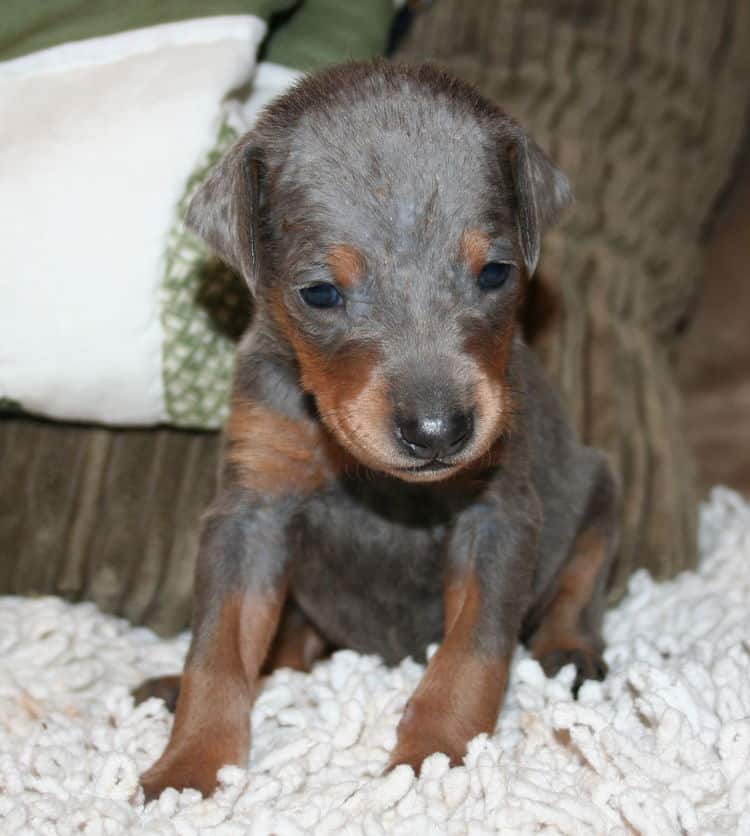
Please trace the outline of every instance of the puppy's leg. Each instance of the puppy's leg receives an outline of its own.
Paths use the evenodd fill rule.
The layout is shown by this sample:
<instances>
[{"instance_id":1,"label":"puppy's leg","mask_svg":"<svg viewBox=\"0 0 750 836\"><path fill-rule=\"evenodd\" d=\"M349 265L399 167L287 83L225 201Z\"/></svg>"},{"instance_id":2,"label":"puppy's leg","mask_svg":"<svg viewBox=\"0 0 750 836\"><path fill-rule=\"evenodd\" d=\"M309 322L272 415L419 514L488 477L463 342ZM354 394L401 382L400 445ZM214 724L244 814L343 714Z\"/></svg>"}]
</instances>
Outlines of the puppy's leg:
<instances>
[{"instance_id":1,"label":"puppy's leg","mask_svg":"<svg viewBox=\"0 0 750 836\"><path fill-rule=\"evenodd\" d=\"M283 613L280 625L260 672L265 675L279 668L285 667L304 672L309 671L314 663L325 654L329 647L328 643L319 633L292 599L288 597ZM136 705L152 697L163 699L169 712L175 712L179 694L181 675L167 675L146 680L132 692Z\"/></svg>"},{"instance_id":2,"label":"puppy's leg","mask_svg":"<svg viewBox=\"0 0 750 836\"><path fill-rule=\"evenodd\" d=\"M262 674L269 674L279 668L285 667L304 672L309 671L314 663L328 651L329 644L290 596L286 603L280 626L262 668Z\"/></svg>"},{"instance_id":3,"label":"puppy's leg","mask_svg":"<svg viewBox=\"0 0 750 836\"><path fill-rule=\"evenodd\" d=\"M181 676L179 675L168 675L166 676L151 678L141 683L132 693L136 705L139 704L152 697L162 699L170 712L174 712L176 708L179 693Z\"/></svg>"},{"instance_id":4,"label":"puppy's leg","mask_svg":"<svg viewBox=\"0 0 750 836\"><path fill-rule=\"evenodd\" d=\"M494 731L506 686L510 661L517 641L522 616L530 598L537 527L533 508L519 507L512 512L499 506L476 506L457 522L450 546L450 563L444 595L445 636L441 646L429 663L426 673L408 704L398 728L398 743L388 765L409 764L418 773L424 758L435 752L448 753L453 766L461 763L468 741L480 733Z\"/></svg>"},{"instance_id":5,"label":"puppy's leg","mask_svg":"<svg viewBox=\"0 0 750 836\"><path fill-rule=\"evenodd\" d=\"M193 787L208 795L215 789L217 769L226 764L243 764L247 756L250 736L249 713L257 679L277 627L285 599L285 545L280 516L268 508L253 510L240 499L214 512L207 520L203 529L196 573L193 639L180 685L174 725L168 746L159 760L140 779L147 799L157 797L165 787Z\"/></svg>"},{"instance_id":6,"label":"puppy's leg","mask_svg":"<svg viewBox=\"0 0 750 836\"><path fill-rule=\"evenodd\" d=\"M596 527L587 527L575 540L568 560L557 578L555 593L530 643L530 649L549 677L571 662L576 668L576 677L572 687L575 694L586 679L604 679L607 669L602 657L601 620L604 581L606 577L608 542L602 531Z\"/></svg>"},{"instance_id":7,"label":"puppy's leg","mask_svg":"<svg viewBox=\"0 0 750 836\"><path fill-rule=\"evenodd\" d=\"M572 692L576 694L586 679L603 680L608 669L602 657L603 647L601 625L605 602L605 590L615 546L615 495L614 484L608 470L603 466L594 483L592 497L583 520L580 531L573 543L567 560L556 577L551 596L538 619L538 626L531 636L530 649L549 677L566 664L574 664L577 670Z\"/></svg>"}]
</instances>

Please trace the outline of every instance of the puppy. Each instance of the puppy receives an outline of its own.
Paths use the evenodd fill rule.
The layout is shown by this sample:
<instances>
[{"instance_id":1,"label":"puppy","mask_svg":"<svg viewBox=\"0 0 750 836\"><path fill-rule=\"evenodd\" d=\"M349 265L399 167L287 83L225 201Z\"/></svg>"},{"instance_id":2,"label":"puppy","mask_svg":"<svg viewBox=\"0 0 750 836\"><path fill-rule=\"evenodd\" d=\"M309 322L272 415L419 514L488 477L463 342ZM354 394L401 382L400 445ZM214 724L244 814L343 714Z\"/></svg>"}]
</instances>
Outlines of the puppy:
<instances>
[{"instance_id":1,"label":"puppy","mask_svg":"<svg viewBox=\"0 0 750 836\"><path fill-rule=\"evenodd\" d=\"M568 183L518 125L472 87L430 66L410 67L379 62L346 64L305 79L266 110L256 128L239 140L200 188L189 209L188 224L246 278L255 300L255 318L239 348L218 496L204 522L196 572L193 638L182 679L147 683L138 694L178 695L173 733L163 756L141 778L148 799L170 786L212 793L221 765L246 763L250 741L249 710L264 663L308 667L327 646L345 646L395 662L408 655L420 656L429 642L441 642L401 720L390 766L407 763L417 771L426 756L439 750L459 764L471 737L494 730L516 641L523 639L549 675L570 662L577 668L577 682L605 676L600 631L604 591L615 541L613 479L601 454L575 441L553 392L515 330L516 315L539 257L541 235L569 200Z\"/></svg>"}]
</instances>

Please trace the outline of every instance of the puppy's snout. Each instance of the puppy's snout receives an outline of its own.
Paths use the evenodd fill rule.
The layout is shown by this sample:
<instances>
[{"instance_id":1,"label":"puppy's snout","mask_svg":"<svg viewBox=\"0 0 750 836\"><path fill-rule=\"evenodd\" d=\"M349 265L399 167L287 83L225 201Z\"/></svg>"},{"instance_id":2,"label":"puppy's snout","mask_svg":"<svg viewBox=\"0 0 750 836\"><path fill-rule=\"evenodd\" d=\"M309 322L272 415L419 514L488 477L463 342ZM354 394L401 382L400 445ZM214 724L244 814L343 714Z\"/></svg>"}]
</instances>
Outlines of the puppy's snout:
<instances>
[{"instance_id":1,"label":"puppy's snout","mask_svg":"<svg viewBox=\"0 0 750 836\"><path fill-rule=\"evenodd\" d=\"M455 455L465 447L473 435L474 422L472 412L455 411L447 414L427 414L402 417L397 420L397 434L402 447L406 449L413 458L424 460L439 459Z\"/></svg>"}]
</instances>

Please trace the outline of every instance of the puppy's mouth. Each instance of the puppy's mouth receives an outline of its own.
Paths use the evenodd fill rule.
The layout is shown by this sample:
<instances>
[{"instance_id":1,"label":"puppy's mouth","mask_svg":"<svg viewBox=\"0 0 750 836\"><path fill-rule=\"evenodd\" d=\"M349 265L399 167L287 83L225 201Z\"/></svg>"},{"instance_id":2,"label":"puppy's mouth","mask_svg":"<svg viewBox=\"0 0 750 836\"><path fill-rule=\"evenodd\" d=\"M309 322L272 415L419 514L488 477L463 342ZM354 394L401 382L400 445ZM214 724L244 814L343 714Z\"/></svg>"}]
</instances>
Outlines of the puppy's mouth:
<instances>
[{"instance_id":1,"label":"puppy's mouth","mask_svg":"<svg viewBox=\"0 0 750 836\"><path fill-rule=\"evenodd\" d=\"M335 426L334 432L354 456L371 469L385 473L407 482L429 482L438 481L448 478L468 463L466 460L450 461L437 457L426 461L410 463L402 458L401 461L395 460L383 446L381 440L362 433L347 432L346 422L332 421ZM329 421L334 417L329 414Z\"/></svg>"},{"instance_id":2,"label":"puppy's mouth","mask_svg":"<svg viewBox=\"0 0 750 836\"><path fill-rule=\"evenodd\" d=\"M487 453L500 431L502 414L498 397L490 398L489 409L478 397L467 412L472 416L469 420L453 420L443 438L429 426L415 428L395 414L388 390L383 381L376 378L355 398L344 399L332 397L333 392L324 397L314 396L319 417L340 444L356 461L370 469L406 482L438 482L451 479L459 472L471 467Z\"/></svg>"},{"instance_id":3,"label":"puppy's mouth","mask_svg":"<svg viewBox=\"0 0 750 836\"><path fill-rule=\"evenodd\" d=\"M325 420L339 441L353 456L370 469L384 473L406 482L437 482L450 479L458 472L472 465L479 458L487 452L496 434L494 425L480 416L473 434L468 443L456 452L437 452L430 458L409 458L403 449L396 448L394 435L371 430L371 424L357 418L350 410L329 410L325 415Z\"/></svg>"},{"instance_id":4,"label":"puppy's mouth","mask_svg":"<svg viewBox=\"0 0 750 836\"><path fill-rule=\"evenodd\" d=\"M415 465L401 468L397 470L407 473L424 474L434 473L455 468L456 464L446 462L439 459L435 459L419 465Z\"/></svg>"},{"instance_id":5,"label":"puppy's mouth","mask_svg":"<svg viewBox=\"0 0 750 836\"><path fill-rule=\"evenodd\" d=\"M422 463L391 465L384 469L393 476L401 480L409 482L437 482L449 479L472 462L472 458L463 456L460 460L452 461L436 458Z\"/></svg>"}]
</instances>

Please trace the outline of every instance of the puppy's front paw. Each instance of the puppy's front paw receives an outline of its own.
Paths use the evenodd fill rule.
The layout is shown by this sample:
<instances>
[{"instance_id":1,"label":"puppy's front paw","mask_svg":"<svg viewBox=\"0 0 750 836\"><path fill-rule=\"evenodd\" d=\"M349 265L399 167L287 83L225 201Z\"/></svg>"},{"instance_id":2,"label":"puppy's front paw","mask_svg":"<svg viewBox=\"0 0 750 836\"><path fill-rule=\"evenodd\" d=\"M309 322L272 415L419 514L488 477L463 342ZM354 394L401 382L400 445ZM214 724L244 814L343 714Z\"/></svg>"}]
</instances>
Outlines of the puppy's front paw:
<instances>
[{"instance_id":1,"label":"puppy's front paw","mask_svg":"<svg viewBox=\"0 0 750 836\"><path fill-rule=\"evenodd\" d=\"M477 733L459 728L454 717L444 715L440 709L423 702L412 700L407 706L398 728L398 738L396 747L389 761L386 773L402 763L411 766L417 776L419 775L423 761L432 754L439 752L446 754L450 759L451 766L457 766L462 763L468 741Z\"/></svg>"},{"instance_id":2,"label":"puppy's front paw","mask_svg":"<svg viewBox=\"0 0 750 836\"><path fill-rule=\"evenodd\" d=\"M203 761L204 752L190 751L182 752L178 757L168 757L168 752L153 766L142 775L140 782L143 787L146 803L161 796L162 791L170 787L180 791L187 788L193 788L199 790L205 798L209 796L216 790L218 769L224 764Z\"/></svg>"},{"instance_id":3,"label":"puppy's front paw","mask_svg":"<svg viewBox=\"0 0 750 836\"><path fill-rule=\"evenodd\" d=\"M217 785L217 774L220 768L228 764L241 764L246 761L247 749L247 734L241 729L214 727L205 727L198 736L169 745L159 760L141 776L141 782L147 802L157 798L165 788L171 787L180 791L187 788L198 789L205 798L212 795Z\"/></svg>"},{"instance_id":4,"label":"puppy's front paw","mask_svg":"<svg viewBox=\"0 0 750 836\"><path fill-rule=\"evenodd\" d=\"M564 666L571 664L575 665L576 676L572 686L572 691L575 697L586 679L601 681L605 678L608 670L606 663L602 657L601 652L589 646L563 648L550 651L538 659L546 675L551 678Z\"/></svg>"},{"instance_id":5,"label":"puppy's front paw","mask_svg":"<svg viewBox=\"0 0 750 836\"><path fill-rule=\"evenodd\" d=\"M386 774L396 767L403 764L410 766L418 777L424 760L437 752L449 755L451 767L462 765L466 747L464 746L451 752L445 750L450 747L434 738L430 740L414 741L399 743L392 754L385 771Z\"/></svg>"},{"instance_id":6,"label":"puppy's front paw","mask_svg":"<svg viewBox=\"0 0 750 836\"><path fill-rule=\"evenodd\" d=\"M493 733L507 680L508 658L481 658L450 646L447 638L430 662L427 672L414 695L407 705L398 727L398 742L389 764L389 769L401 764L409 764L418 775L425 758L437 752L446 753L452 766L460 766L466 753L468 742L480 733Z\"/></svg>"}]
</instances>

